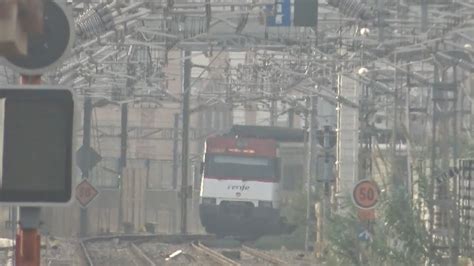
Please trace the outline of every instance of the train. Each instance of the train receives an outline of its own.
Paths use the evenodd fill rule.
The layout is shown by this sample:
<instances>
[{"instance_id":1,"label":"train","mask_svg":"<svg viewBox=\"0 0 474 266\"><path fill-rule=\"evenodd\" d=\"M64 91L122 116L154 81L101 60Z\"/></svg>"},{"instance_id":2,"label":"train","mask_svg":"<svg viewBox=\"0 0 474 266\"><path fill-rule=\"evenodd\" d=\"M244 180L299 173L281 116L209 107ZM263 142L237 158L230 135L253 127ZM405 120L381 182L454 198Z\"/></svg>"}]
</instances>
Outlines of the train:
<instances>
[{"instance_id":1,"label":"train","mask_svg":"<svg viewBox=\"0 0 474 266\"><path fill-rule=\"evenodd\" d=\"M303 147L304 133L302 129L262 126L249 126L235 125L225 134L210 136L206 139L203 160L201 166L201 181L199 205L199 210L201 222L207 233L223 236L237 236L256 237L271 234L289 233L295 226L287 222L281 211L295 193L301 193L303 184L304 168L304 153Z\"/></svg>"}]
</instances>

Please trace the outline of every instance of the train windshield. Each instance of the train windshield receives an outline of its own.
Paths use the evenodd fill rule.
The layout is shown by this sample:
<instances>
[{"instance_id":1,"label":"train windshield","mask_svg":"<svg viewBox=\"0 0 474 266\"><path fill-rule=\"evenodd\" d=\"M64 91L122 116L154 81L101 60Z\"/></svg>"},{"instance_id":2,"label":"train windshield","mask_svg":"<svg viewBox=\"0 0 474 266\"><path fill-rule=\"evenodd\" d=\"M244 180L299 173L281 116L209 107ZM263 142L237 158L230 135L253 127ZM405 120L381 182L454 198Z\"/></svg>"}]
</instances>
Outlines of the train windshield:
<instances>
[{"instance_id":1,"label":"train windshield","mask_svg":"<svg viewBox=\"0 0 474 266\"><path fill-rule=\"evenodd\" d=\"M229 156L231 155L208 155L206 161L205 175L210 177L226 179L227 178L236 178L248 180L261 180L270 181L274 180L277 175L276 172L277 169L275 159L259 157Z\"/></svg>"}]
</instances>

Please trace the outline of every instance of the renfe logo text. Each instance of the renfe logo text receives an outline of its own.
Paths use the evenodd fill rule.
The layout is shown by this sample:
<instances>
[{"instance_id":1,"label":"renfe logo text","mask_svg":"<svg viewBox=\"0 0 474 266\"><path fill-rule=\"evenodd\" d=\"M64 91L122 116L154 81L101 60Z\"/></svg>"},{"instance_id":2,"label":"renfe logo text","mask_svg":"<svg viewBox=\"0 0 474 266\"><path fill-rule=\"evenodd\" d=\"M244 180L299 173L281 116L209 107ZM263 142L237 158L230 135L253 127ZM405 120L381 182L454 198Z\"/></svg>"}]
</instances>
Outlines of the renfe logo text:
<instances>
[{"instance_id":1,"label":"renfe logo text","mask_svg":"<svg viewBox=\"0 0 474 266\"><path fill-rule=\"evenodd\" d=\"M237 190L244 191L249 190L250 187L246 185L230 185L226 188L229 190Z\"/></svg>"}]
</instances>

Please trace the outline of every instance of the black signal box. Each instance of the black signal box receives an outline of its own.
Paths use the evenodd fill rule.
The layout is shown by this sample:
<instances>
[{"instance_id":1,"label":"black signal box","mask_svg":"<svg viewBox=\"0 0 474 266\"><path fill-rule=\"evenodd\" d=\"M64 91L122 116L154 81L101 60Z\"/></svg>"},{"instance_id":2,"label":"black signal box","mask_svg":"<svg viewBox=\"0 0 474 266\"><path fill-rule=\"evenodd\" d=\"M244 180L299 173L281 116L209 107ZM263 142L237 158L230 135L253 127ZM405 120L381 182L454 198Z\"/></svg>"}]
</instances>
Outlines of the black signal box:
<instances>
[{"instance_id":1,"label":"black signal box","mask_svg":"<svg viewBox=\"0 0 474 266\"><path fill-rule=\"evenodd\" d=\"M318 15L318 0L295 0L294 5L294 27L314 27L317 25Z\"/></svg>"},{"instance_id":2,"label":"black signal box","mask_svg":"<svg viewBox=\"0 0 474 266\"><path fill-rule=\"evenodd\" d=\"M74 106L73 95L69 90L62 88L51 88L44 86L0 88L0 202L30 206L51 203L66 203L70 201L72 190L72 165Z\"/></svg>"}]
</instances>

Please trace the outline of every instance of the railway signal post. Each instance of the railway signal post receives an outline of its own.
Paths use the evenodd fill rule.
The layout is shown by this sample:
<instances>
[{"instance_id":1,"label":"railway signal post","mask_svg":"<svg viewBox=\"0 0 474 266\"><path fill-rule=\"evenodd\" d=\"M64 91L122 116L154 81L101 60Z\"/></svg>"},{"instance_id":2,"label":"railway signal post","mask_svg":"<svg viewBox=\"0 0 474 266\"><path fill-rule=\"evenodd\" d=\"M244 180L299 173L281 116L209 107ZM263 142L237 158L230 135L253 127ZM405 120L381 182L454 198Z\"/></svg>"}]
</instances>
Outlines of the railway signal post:
<instances>
[{"instance_id":1,"label":"railway signal post","mask_svg":"<svg viewBox=\"0 0 474 266\"><path fill-rule=\"evenodd\" d=\"M0 38L0 56L5 56L1 63L22 74L20 82L21 87L0 89L0 97L2 101L2 116L3 130L1 146L3 159L1 169L0 202L13 205L20 205L20 224L16 238L15 265L36 266L41 265L39 229L41 206L64 205L70 202L72 195L72 143L74 108L72 93L64 88L41 87L41 75L61 63L68 53L73 44L74 33L72 20L63 5L50 0L34 0L25 2L3 1L0 5L0 29L5 30ZM16 16L22 14L21 18Z\"/></svg>"},{"instance_id":2,"label":"railway signal post","mask_svg":"<svg viewBox=\"0 0 474 266\"><path fill-rule=\"evenodd\" d=\"M15 262L19 265L29 265L33 266L40 265L41 261L40 259L41 255L40 253L41 245L40 235L38 233L38 229L40 225L40 215L41 209L38 207L20 207L20 225L16 237ZM41 85L41 76L37 75L31 76L25 75L21 75L20 85Z\"/></svg>"},{"instance_id":3,"label":"railway signal post","mask_svg":"<svg viewBox=\"0 0 474 266\"><path fill-rule=\"evenodd\" d=\"M191 53L188 49L182 52L183 56L183 76L182 91L183 95L182 106L182 155L181 166L182 180L180 193L181 201L181 223L180 228L181 234L187 234L187 212L188 206L187 202L190 195L188 185L188 168L189 146L189 117L190 113L189 109L190 91L191 89L190 84L192 63L191 62Z\"/></svg>"},{"instance_id":4,"label":"railway signal post","mask_svg":"<svg viewBox=\"0 0 474 266\"><path fill-rule=\"evenodd\" d=\"M12 86L0 88L0 128L3 128L0 132L0 203L9 206L20 206L20 221L16 239L17 239L16 258L17 265L40 265L40 237L37 230L40 224L40 207L63 205L67 204L72 199L72 155L74 106L72 94L69 90L57 87L44 87L38 85L40 78L36 77L22 76L22 84L28 84L28 86Z\"/></svg>"}]
</instances>

